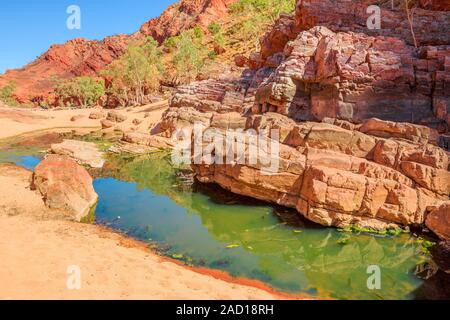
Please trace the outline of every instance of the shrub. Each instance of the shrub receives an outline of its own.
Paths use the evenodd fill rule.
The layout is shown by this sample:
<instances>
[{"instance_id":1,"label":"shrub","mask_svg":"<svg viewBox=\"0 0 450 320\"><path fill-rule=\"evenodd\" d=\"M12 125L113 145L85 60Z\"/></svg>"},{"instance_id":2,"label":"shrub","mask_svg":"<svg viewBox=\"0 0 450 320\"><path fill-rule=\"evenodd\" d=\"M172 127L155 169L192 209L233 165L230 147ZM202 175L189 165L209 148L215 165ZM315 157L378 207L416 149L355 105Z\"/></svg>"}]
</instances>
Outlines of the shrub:
<instances>
[{"instance_id":1,"label":"shrub","mask_svg":"<svg viewBox=\"0 0 450 320\"><path fill-rule=\"evenodd\" d=\"M208 30L213 36L215 44L221 49L223 49L225 46L225 39L223 35L221 26L218 23L214 22L208 26Z\"/></svg>"},{"instance_id":2,"label":"shrub","mask_svg":"<svg viewBox=\"0 0 450 320\"><path fill-rule=\"evenodd\" d=\"M212 51L208 52L208 58L211 60L215 60L217 57L217 53L215 51Z\"/></svg>"},{"instance_id":3,"label":"shrub","mask_svg":"<svg viewBox=\"0 0 450 320\"><path fill-rule=\"evenodd\" d=\"M13 106L17 105L17 101L16 100L13 96L13 94L16 88L16 83L12 81L5 86L0 88L0 101L6 104L7 105Z\"/></svg>"},{"instance_id":4,"label":"shrub","mask_svg":"<svg viewBox=\"0 0 450 320\"><path fill-rule=\"evenodd\" d=\"M258 42L260 37L267 26L274 23L282 13L291 13L295 8L296 0L239 0L230 6L230 11L235 20L239 20L241 21L234 26L234 33L239 34L245 41L254 41Z\"/></svg>"},{"instance_id":5,"label":"shrub","mask_svg":"<svg viewBox=\"0 0 450 320\"><path fill-rule=\"evenodd\" d=\"M252 16L258 15L259 16L263 16L273 22L279 17L281 13L287 13L292 12L295 8L295 2L297 1L291 0L239 0L230 6L230 10L232 14L244 14Z\"/></svg>"},{"instance_id":6,"label":"shrub","mask_svg":"<svg viewBox=\"0 0 450 320\"><path fill-rule=\"evenodd\" d=\"M202 29L198 26L197 26L193 28L193 32L194 38L201 42L203 41L204 34Z\"/></svg>"},{"instance_id":7,"label":"shrub","mask_svg":"<svg viewBox=\"0 0 450 320\"><path fill-rule=\"evenodd\" d=\"M109 81L107 92L110 98L117 99L122 106L131 105L140 105L145 103L146 99L146 95L159 89L161 79L164 68L161 59L162 52L154 38L148 37L144 44L138 45L133 44L129 46L124 54L120 58L116 60L105 70L102 73Z\"/></svg>"},{"instance_id":8,"label":"shrub","mask_svg":"<svg viewBox=\"0 0 450 320\"><path fill-rule=\"evenodd\" d=\"M170 49L170 48L174 48L175 47L178 40L178 37L175 36L173 37L166 38L166 39L163 44L163 46Z\"/></svg>"},{"instance_id":9,"label":"shrub","mask_svg":"<svg viewBox=\"0 0 450 320\"><path fill-rule=\"evenodd\" d=\"M84 108L95 105L105 93L105 84L103 79L96 79L86 76L81 77L77 77L69 80L61 81L56 85L55 94L61 105L82 107Z\"/></svg>"},{"instance_id":10,"label":"shrub","mask_svg":"<svg viewBox=\"0 0 450 320\"><path fill-rule=\"evenodd\" d=\"M188 82L193 80L200 72L204 65L204 59L206 55L206 48L203 46L202 39L196 35L195 29L181 33L178 38L174 55L173 56L172 63L176 71L177 77L182 82Z\"/></svg>"},{"instance_id":11,"label":"shrub","mask_svg":"<svg viewBox=\"0 0 450 320\"><path fill-rule=\"evenodd\" d=\"M221 33L221 27L218 23L215 22L211 23L208 27L208 31L214 36L220 33Z\"/></svg>"}]
</instances>

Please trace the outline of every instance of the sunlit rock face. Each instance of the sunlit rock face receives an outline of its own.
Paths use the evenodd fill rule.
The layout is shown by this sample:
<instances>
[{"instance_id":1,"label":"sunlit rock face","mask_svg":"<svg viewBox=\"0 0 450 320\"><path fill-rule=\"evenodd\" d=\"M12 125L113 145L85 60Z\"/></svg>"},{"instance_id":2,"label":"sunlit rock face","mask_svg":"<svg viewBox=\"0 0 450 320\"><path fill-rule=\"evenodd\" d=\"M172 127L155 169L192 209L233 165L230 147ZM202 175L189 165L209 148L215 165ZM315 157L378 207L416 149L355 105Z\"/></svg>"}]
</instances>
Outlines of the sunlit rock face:
<instances>
[{"instance_id":1,"label":"sunlit rock face","mask_svg":"<svg viewBox=\"0 0 450 320\"><path fill-rule=\"evenodd\" d=\"M261 40L261 51L237 62L248 67L241 77L232 77L194 83L179 89L175 94L159 128L159 133L170 136L180 128L192 128L198 121L216 134L225 136L228 129L252 130L258 133L274 129L280 132L280 150L276 156L280 170L269 176L262 173L260 165L244 163L217 164L193 163L199 182L215 183L235 193L295 208L308 219L326 226L358 226L379 229L425 223L428 215L450 198L450 178L448 153L442 148L448 140L449 124L450 34L447 23L449 12L418 8L415 17L418 31L414 34L419 48L415 48L410 28L403 10L383 7L381 11L384 30L368 30L366 26L368 1L306 1L299 1L295 14L282 16ZM244 142L245 158L251 146ZM421 32L423 26L437 32Z\"/></svg>"},{"instance_id":2,"label":"sunlit rock face","mask_svg":"<svg viewBox=\"0 0 450 320\"><path fill-rule=\"evenodd\" d=\"M450 30L446 22L450 17L450 12L415 9L415 38L418 45L416 49L404 10L397 8L390 10L382 6L381 13L382 29L372 30L366 27L368 1L299 1L295 15L282 15L261 40L261 50L244 59L238 59L238 63L247 65L249 69L244 72L241 78L222 79L197 83L181 88L175 96L172 103L174 107L195 105L198 110L219 112L252 110L253 115L268 112L277 112L299 121L320 121L329 117L360 123L370 118L426 125L436 130L435 135L448 133L450 124L450 99L448 94L450 74ZM440 142L443 147L448 146L448 139L444 135Z\"/></svg>"},{"instance_id":3,"label":"sunlit rock face","mask_svg":"<svg viewBox=\"0 0 450 320\"><path fill-rule=\"evenodd\" d=\"M227 163L224 158L223 164L197 163L192 164L198 180L205 183L215 183L235 193L295 208L307 218L322 225L343 227L354 225L382 230L400 225L405 226L424 223L427 213L447 199L450 192L450 173L447 169L449 161L447 154L441 149L430 144L411 141L424 138L421 134L408 140L399 138L387 138L365 133L367 121L363 126L357 126L337 120L327 119L325 123L309 122L296 122L276 113L247 117L245 130L253 129L259 132L279 129L280 135L280 151L270 159L278 164L277 170L269 175L263 171L264 166L260 163ZM225 138L227 126L212 123L209 129ZM251 145L244 141L242 146L235 149L245 150L244 159L250 159ZM212 143L208 140L203 145L204 150ZM212 153L216 155L221 152L216 146ZM230 125L236 123L236 119L230 119ZM385 123L389 127L393 123Z\"/></svg>"},{"instance_id":4,"label":"sunlit rock face","mask_svg":"<svg viewBox=\"0 0 450 320\"><path fill-rule=\"evenodd\" d=\"M98 196L93 187L93 180L85 168L78 164L68 156L51 154L46 157L35 169L32 180L32 188L38 190L42 195L46 205L50 208L64 210L71 214L74 220L79 221L89 215L91 209L97 202Z\"/></svg>"}]
</instances>

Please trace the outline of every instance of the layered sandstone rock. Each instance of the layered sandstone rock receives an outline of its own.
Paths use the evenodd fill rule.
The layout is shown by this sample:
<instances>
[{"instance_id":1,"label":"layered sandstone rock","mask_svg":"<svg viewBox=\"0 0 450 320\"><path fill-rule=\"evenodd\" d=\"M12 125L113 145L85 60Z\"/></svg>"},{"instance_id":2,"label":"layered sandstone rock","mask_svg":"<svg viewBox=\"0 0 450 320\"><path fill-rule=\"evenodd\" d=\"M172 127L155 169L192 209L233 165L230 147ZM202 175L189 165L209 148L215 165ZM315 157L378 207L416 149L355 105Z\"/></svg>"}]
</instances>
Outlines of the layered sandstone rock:
<instances>
[{"instance_id":1,"label":"layered sandstone rock","mask_svg":"<svg viewBox=\"0 0 450 320\"><path fill-rule=\"evenodd\" d=\"M295 15L283 15L261 40L261 52L250 55L247 60L242 56L237 63L246 65L251 69L245 71L240 78L220 79L195 83L181 88L175 95L162 130L173 132L179 118L185 127L184 113L197 113L197 117L210 112L235 112L261 114L268 112L277 112L299 121L321 121L327 118L343 119L357 124L372 118L397 122L421 124L432 128L428 135L431 143L439 143L443 148L448 148L450 121L450 100L448 93L450 74L450 31L443 21L450 17L448 12L417 9L415 17L419 27L431 25L437 32L417 34L421 46L416 49L410 42L411 30L405 20L405 12L399 9L389 10L383 7L382 18L386 25L382 30L370 30L365 27L368 1L306 1L299 1ZM409 135L408 128L399 128L405 130L402 137ZM185 110L194 107L195 111Z\"/></svg>"},{"instance_id":2,"label":"layered sandstone rock","mask_svg":"<svg viewBox=\"0 0 450 320\"><path fill-rule=\"evenodd\" d=\"M127 120L127 116L122 113L115 111L112 111L108 112L106 119L108 121L117 123L121 123Z\"/></svg>"},{"instance_id":3,"label":"layered sandstone rock","mask_svg":"<svg viewBox=\"0 0 450 320\"><path fill-rule=\"evenodd\" d=\"M447 202L431 211L428 215L426 219L426 223L427 227L431 230L443 240L450 241L450 202Z\"/></svg>"},{"instance_id":4,"label":"layered sandstone rock","mask_svg":"<svg viewBox=\"0 0 450 320\"><path fill-rule=\"evenodd\" d=\"M201 112L214 112L223 113L235 111L236 112L242 112L242 107L244 103L245 95L245 80L241 79L235 80L231 78L224 78L226 79L211 80L207 80L180 87L177 90L170 103L171 108L178 108L186 105L195 107L195 109Z\"/></svg>"},{"instance_id":5,"label":"layered sandstone rock","mask_svg":"<svg viewBox=\"0 0 450 320\"><path fill-rule=\"evenodd\" d=\"M396 225L424 224L428 207L438 205L448 198L450 191L450 174L447 170L449 160L447 154L437 147L427 144L417 144L394 138L387 139L362 133L361 128L353 127L349 123L348 129L329 123L297 122L275 113L268 113L262 116L253 116L246 119L245 129L265 134L275 129L279 132L281 144L279 154L265 154L266 163L278 163L275 172L266 172L262 163L249 163L252 142L236 142L233 152L235 161L227 162L225 158L221 162L207 163L205 154L201 162L194 162L193 167L200 181L206 183L216 183L232 192L294 208L307 218L322 225L343 227L353 225L378 229L390 228ZM388 142L402 144L403 150L389 153L397 162L389 163L379 156L375 156L376 149ZM219 127L213 123L204 135L222 136L218 141L226 141L223 121ZM205 138L202 150L209 150L211 154L222 156L219 146L211 143L211 138ZM409 171L409 165L423 167L436 173L420 180L416 171ZM242 155L238 156L238 150L246 150ZM236 123L235 119L229 123Z\"/></svg>"},{"instance_id":6,"label":"layered sandstone rock","mask_svg":"<svg viewBox=\"0 0 450 320\"><path fill-rule=\"evenodd\" d=\"M375 117L386 120L424 124L436 129L442 136L438 138L441 146L448 147L448 134L450 127L450 100L449 96L450 62L450 30L447 22L450 18L449 5L423 0L421 7L414 10L413 34L403 7L381 6L381 29L368 29L367 24L368 14L366 10L373 1L298 0L295 15L283 15L261 40L261 52L250 55L247 65L257 73L268 73L262 83L258 83L254 113L262 113L270 111L280 112L298 120L321 120L326 117L346 119L356 123Z\"/></svg>"},{"instance_id":7,"label":"layered sandstone rock","mask_svg":"<svg viewBox=\"0 0 450 320\"><path fill-rule=\"evenodd\" d=\"M146 154L157 151L162 150L171 149L175 147L176 141L159 135L153 135L148 133L136 132L125 132L121 140L119 141L108 150L111 152L118 153L141 154Z\"/></svg>"},{"instance_id":8,"label":"layered sandstone rock","mask_svg":"<svg viewBox=\"0 0 450 320\"><path fill-rule=\"evenodd\" d=\"M412 35L404 6L394 2L394 8L388 0L380 6L381 12L381 29L369 29L367 26L367 19L371 15L367 13L368 6L378 3L370 0L342 1L334 0L298 0L295 15L296 22L302 29L306 30L314 26L324 26L336 32L342 31L346 32L350 31L355 32L378 36L393 37L406 40L411 45L415 44ZM432 45L449 45L449 27L447 23L450 13L447 11L439 11L443 9L450 10L450 5L437 5L438 1L432 0L433 4L429 5L425 5L426 0L424 0L421 7L414 9L414 34L419 46Z\"/></svg>"},{"instance_id":9,"label":"layered sandstone rock","mask_svg":"<svg viewBox=\"0 0 450 320\"><path fill-rule=\"evenodd\" d=\"M448 0L420 0L420 4L422 8L426 9L435 10L441 10L446 11L450 10L450 1Z\"/></svg>"},{"instance_id":10,"label":"layered sandstone rock","mask_svg":"<svg viewBox=\"0 0 450 320\"><path fill-rule=\"evenodd\" d=\"M133 144L151 147L159 149L165 149L173 147L174 143L171 139L149 134L136 132L128 132L123 135L122 141Z\"/></svg>"},{"instance_id":11,"label":"layered sandstone rock","mask_svg":"<svg viewBox=\"0 0 450 320\"><path fill-rule=\"evenodd\" d=\"M106 113L103 111L94 111L90 113L89 118L90 119L96 120L105 118L106 117Z\"/></svg>"},{"instance_id":12,"label":"layered sandstone rock","mask_svg":"<svg viewBox=\"0 0 450 320\"><path fill-rule=\"evenodd\" d=\"M445 59L421 59L415 56L414 50L399 38L374 37L350 32L334 32L324 27L315 27L309 30L301 32L296 39L287 44L283 53L285 57L274 73L259 86L256 98L255 113L275 111L288 115L299 120L321 120L326 117L345 119L358 122L374 117L386 120L421 123L429 123L434 116L433 105L435 104L436 118L447 122L448 99L435 89L448 86ZM443 57L450 54L450 49L446 47L432 47L436 54ZM430 56L428 50L425 57Z\"/></svg>"},{"instance_id":13,"label":"layered sandstone rock","mask_svg":"<svg viewBox=\"0 0 450 320\"><path fill-rule=\"evenodd\" d=\"M58 155L48 155L35 169L32 181L32 188L38 190L44 198L45 203L49 208L58 209L63 209L73 214L73 219L79 221L88 215L92 207L96 204L98 197L92 185L92 178L86 170L69 157Z\"/></svg>"}]
</instances>

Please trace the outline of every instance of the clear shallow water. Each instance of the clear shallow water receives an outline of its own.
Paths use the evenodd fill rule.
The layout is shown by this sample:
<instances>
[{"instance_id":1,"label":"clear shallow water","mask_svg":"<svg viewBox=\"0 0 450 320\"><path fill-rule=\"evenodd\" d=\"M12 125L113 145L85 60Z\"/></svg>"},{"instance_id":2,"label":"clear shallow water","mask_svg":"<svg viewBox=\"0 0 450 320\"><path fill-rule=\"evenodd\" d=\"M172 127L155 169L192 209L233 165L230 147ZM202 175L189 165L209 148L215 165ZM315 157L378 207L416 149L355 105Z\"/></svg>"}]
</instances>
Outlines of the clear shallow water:
<instances>
[{"instance_id":1,"label":"clear shallow water","mask_svg":"<svg viewBox=\"0 0 450 320\"><path fill-rule=\"evenodd\" d=\"M29 170L33 170L39 163L42 159L42 157L38 152L26 151L22 151L22 152L14 150L10 152L0 152L0 163L11 162L9 163L14 163ZM31 155L23 155L23 153L29 154Z\"/></svg>"},{"instance_id":2,"label":"clear shallow water","mask_svg":"<svg viewBox=\"0 0 450 320\"><path fill-rule=\"evenodd\" d=\"M260 280L281 291L307 293L313 296L346 299L413 299L422 282L414 274L415 266L428 260L421 252L421 245L408 234L391 237L339 232L335 229L321 228L301 220L295 212L234 196L220 189L210 189L203 187L192 187L177 174L163 153L141 158L126 158L110 157L107 168L93 184L100 198L96 213L96 222L156 245L164 254L196 266L201 266L228 271L231 275ZM382 289L373 291L367 289L367 268L371 265L379 265L382 273ZM31 169L40 161L39 157L20 155L13 157L9 154L10 161ZM0 157L1 162L7 157Z\"/></svg>"}]
</instances>

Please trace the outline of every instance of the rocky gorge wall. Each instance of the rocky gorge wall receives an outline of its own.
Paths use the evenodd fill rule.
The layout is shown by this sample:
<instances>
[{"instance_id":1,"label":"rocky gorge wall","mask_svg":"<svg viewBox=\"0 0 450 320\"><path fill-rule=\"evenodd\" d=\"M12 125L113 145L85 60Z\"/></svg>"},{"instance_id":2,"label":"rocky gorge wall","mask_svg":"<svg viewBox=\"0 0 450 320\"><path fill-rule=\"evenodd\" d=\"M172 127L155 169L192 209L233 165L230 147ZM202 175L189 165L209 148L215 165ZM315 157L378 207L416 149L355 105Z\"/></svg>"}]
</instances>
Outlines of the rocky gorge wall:
<instances>
[{"instance_id":1,"label":"rocky gorge wall","mask_svg":"<svg viewBox=\"0 0 450 320\"><path fill-rule=\"evenodd\" d=\"M252 114L261 114L269 111L281 113L299 121L319 121L327 117L359 122L375 117L385 120L416 123L430 126L442 134L448 132L450 121L449 81L450 77L450 28L446 22L450 17L450 12L416 9L414 28L423 32L415 32L418 43L427 44L416 48L411 43L411 33L404 10L398 9L393 11L381 9L382 30L369 30L365 24L368 16L366 12L368 1L299 1L295 15L283 15L261 41L261 51L253 54L249 57L236 57L240 64L250 68L238 79L226 79L221 83L215 80L208 83L196 84L180 91L175 100L190 99L186 93L194 87L199 88L194 90L213 92L211 100L203 99L203 104L219 104L225 109L229 108L227 101L218 101L234 95L241 103L242 109L252 107ZM313 26L309 29L311 21L325 25ZM231 83L239 83L233 88L224 88ZM443 144L448 144L448 138L443 137ZM339 10L328 10L335 7Z\"/></svg>"},{"instance_id":2,"label":"rocky gorge wall","mask_svg":"<svg viewBox=\"0 0 450 320\"><path fill-rule=\"evenodd\" d=\"M413 28L418 47L414 47L410 26L404 9L381 9L381 29L370 30L366 24L369 15L366 10L374 1L305 1L298 1L295 17L283 18L282 29L269 32L263 41L261 53L255 55L258 67L273 66L274 56L279 55L281 63L260 88L257 95L258 108L263 112L268 109L273 109L301 120L320 120L326 117L335 117L359 122L372 117L395 121L418 123L439 127L440 131L448 131L450 62L450 27L447 22L450 18L450 12L419 9L414 10ZM275 41L277 46L265 46L266 43L273 43L280 31L288 42Z\"/></svg>"},{"instance_id":3,"label":"rocky gorge wall","mask_svg":"<svg viewBox=\"0 0 450 320\"><path fill-rule=\"evenodd\" d=\"M228 129L254 130L259 133L267 129L278 129L281 133L281 148L278 156L281 170L269 176L261 174L261 166L244 163L220 164L196 163L192 165L199 181L217 184L233 192L295 208L308 219L327 226L345 226L354 225L382 229L398 225L423 225L431 212L443 212L447 215L445 203L449 200L450 188L449 154L437 144L445 145L450 124L449 109L450 47L449 12L432 10L438 8L427 3L415 10L414 25L417 49L414 45L405 10L381 8L382 30L368 30L366 24L368 16L366 10L371 1L315 1L299 0L294 15L283 15L261 40L261 50L248 57L236 57L237 65L248 67L239 78L227 77L199 82L179 88L161 122L157 132L168 137L182 128L190 128L196 122L201 122L217 135L225 135ZM244 142L247 158L251 146Z\"/></svg>"}]
</instances>

